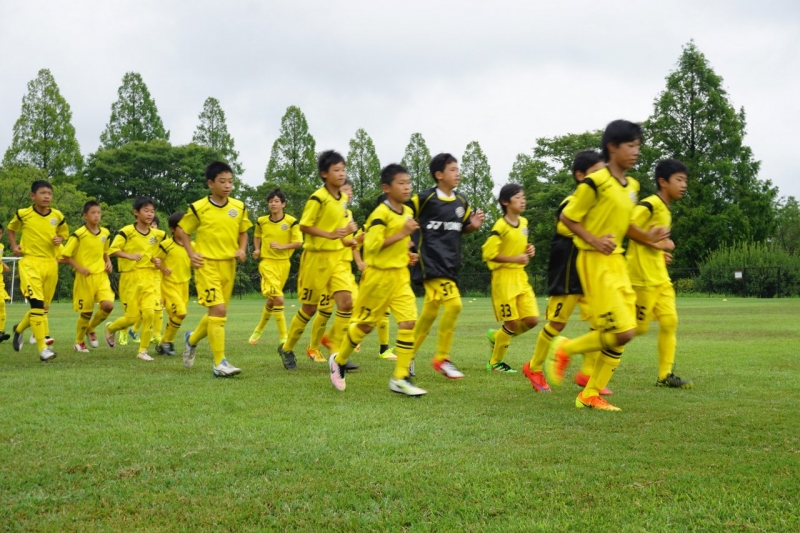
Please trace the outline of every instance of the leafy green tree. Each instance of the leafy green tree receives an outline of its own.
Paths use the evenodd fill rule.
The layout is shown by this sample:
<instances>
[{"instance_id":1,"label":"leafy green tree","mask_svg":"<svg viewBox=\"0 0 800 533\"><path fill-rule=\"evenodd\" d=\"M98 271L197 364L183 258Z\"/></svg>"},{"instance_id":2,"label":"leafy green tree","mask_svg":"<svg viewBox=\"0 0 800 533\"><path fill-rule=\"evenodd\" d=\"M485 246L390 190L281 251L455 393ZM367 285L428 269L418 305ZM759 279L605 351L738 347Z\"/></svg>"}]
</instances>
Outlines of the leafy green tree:
<instances>
[{"instance_id":1,"label":"leafy green tree","mask_svg":"<svg viewBox=\"0 0 800 533\"><path fill-rule=\"evenodd\" d=\"M239 152L235 150L235 141L228 131L225 114L217 98L209 97L205 101L199 117L200 122L193 135L192 142L199 145L207 147L221 154L226 162L233 168L235 178L240 178L245 170L239 161Z\"/></svg>"},{"instance_id":2,"label":"leafy green tree","mask_svg":"<svg viewBox=\"0 0 800 533\"><path fill-rule=\"evenodd\" d=\"M147 87L139 73L129 72L123 76L122 84L118 90L118 100L112 104L111 116L106 128L101 135L101 149L113 149L120 148L129 142L146 142L154 140L169 141L169 131L165 130L163 123L160 117L155 103Z\"/></svg>"},{"instance_id":3,"label":"leafy green tree","mask_svg":"<svg viewBox=\"0 0 800 533\"><path fill-rule=\"evenodd\" d=\"M800 206L794 197L790 196L782 201L777 216L777 228L775 237L775 241L784 249L791 254L796 255L800 255Z\"/></svg>"},{"instance_id":4,"label":"leafy green tree","mask_svg":"<svg viewBox=\"0 0 800 533\"><path fill-rule=\"evenodd\" d=\"M460 165L460 181L458 190L465 194L474 209L480 209L485 212L487 223L492 223L503 215L493 191L494 184L491 173L491 169L486 156L477 141L468 143Z\"/></svg>"},{"instance_id":5,"label":"leafy green tree","mask_svg":"<svg viewBox=\"0 0 800 533\"><path fill-rule=\"evenodd\" d=\"M431 159L431 154L421 133L413 133L407 146L403 157L401 163L409 172L412 182L412 190L416 193L428 188L433 185L432 179L430 176L429 164Z\"/></svg>"},{"instance_id":6,"label":"leafy green tree","mask_svg":"<svg viewBox=\"0 0 800 533\"><path fill-rule=\"evenodd\" d=\"M48 178L47 172L40 168L29 165L11 165L0 167L0 181L3 191L0 195L0 221L5 227L12 219L16 211L31 205L30 196L30 187L34 181Z\"/></svg>"},{"instance_id":7,"label":"leafy green tree","mask_svg":"<svg viewBox=\"0 0 800 533\"><path fill-rule=\"evenodd\" d=\"M355 136L350 140L347 158L347 174L353 185L353 198L351 203L355 218L359 223L364 223L371 210L375 207L376 201L381 192L380 184L380 176L381 166L372 140L365 130L360 128L356 132Z\"/></svg>"},{"instance_id":8,"label":"leafy green tree","mask_svg":"<svg viewBox=\"0 0 800 533\"><path fill-rule=\"evenodd\" d=\"M14 125L12 143L6 152L3 161L3 165L31 165L44 170L50 179L61 181L69 176L74 176L81 171L84 163L71 121L72 115L69 104L61 94L54 78L48 69L41 69L34 80L28 82L28 93L23 97L21 115Z\"/></svg>"},{"instance_id":9,"label":"leafy green tree","mask_svg":"<svg viewBox=\"0 0 800 533\"><path fill-rule=\"evenodd\" d=\"M642 180L652 182L652 174L656 160L673 157L683 161L689 169L689 189L686 197L673 205L673 239L676 243L675 267L694 267L707 252L735 242L763 241L774 234L777 190L771 182L757 179L761 162L754 160L752 150L743 143L746 131L745 109L736 110L730 102L721 77L714 72L706 58L692 41L684 48L675 70L666 77L666 87L655 100L653 114L645 124L646 142L653 150L643 153L641 171L647 178Z\"/></svg>"}]
</instances>

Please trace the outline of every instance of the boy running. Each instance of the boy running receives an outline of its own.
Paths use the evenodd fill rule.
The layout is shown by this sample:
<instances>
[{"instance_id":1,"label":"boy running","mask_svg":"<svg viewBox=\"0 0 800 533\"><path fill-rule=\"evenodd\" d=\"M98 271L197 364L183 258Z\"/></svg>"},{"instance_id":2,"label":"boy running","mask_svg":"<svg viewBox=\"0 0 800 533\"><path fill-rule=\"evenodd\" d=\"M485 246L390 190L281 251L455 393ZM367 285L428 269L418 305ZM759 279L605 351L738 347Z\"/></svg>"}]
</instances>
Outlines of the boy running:
<instances>
[{"instance_id":1,"label":"boy running","mask_svg":"<svg viewBox=\"0 0 800 533\"><path fill-rule=\"evenodd\" d=\"M167 323L160 341L156 347L157 353L169 356L176 356L174 345L175 338L187 314L187 305L189 298L189 284L191 277L191 262L185 248L175 240L175 233L179 223L184 216L184 212L176 212L169 217L168 224L172 237L166 239L159 245L159 249L156 253L154 262L162 275L161 282L161 292L168 315Z\"/></svg>"},{"instance_id":2,"label":"boy running","mask_svg":"<svg viewBox=\"0 0 800 533\"><path fill-rule=\"evenodd\" d=\"M6 314L6 301L11 299L9 294L6 292L4 280L2 274L11 270L3 261L2 264L2 271L0 271L0 343L11 338L9 334L5 333L5 327L7 315ZM0 258L2 258L4 249L4 245L0 241ZM0 240L2 236L4 228L2 224L0 224Z\"/></svg>"}]
</instances>

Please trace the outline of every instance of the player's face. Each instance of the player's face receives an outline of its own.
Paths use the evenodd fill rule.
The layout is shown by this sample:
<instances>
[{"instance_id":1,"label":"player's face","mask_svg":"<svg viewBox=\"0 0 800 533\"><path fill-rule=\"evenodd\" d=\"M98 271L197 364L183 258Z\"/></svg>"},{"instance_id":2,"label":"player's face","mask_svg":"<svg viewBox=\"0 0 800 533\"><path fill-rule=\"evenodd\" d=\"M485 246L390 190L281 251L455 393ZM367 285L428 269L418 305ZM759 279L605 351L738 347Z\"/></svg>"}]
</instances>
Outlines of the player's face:
<instances>
[{"instance_id":1,"label":"player's face","mask_svg":"<svg viewBox=\"0 0 800 533\"><path fill-rule=\"evenodd\" d=\"M95 225L99 224L101 220L101 208L98 206L91 206L87 212L83 215L86 222L90 224Z\"/></svg>"},{"instance_id":2,"label":"player's face","mask_svg":"<svg viewBox=\"0 0 800 533\"><path fill-rule=\"evenodd\" d=\"M457 162L452 162L446 166L443 172L441 172L441 176L438 183L450 189L456 189L460 181L460 176L459 167Z\"/></svg>"},{"instance_id":3,"label":"player's face","mask_svg":"<svg viewBox=\"0 0 800 533\"><path fill-rule=\"evenodd\" d=\"M341 162L330 166L327 172L322 172L321 174L325 181L335 187L341 187L344 183L346 179L346 170L345 163Z\"/></svg>"},{"instance_id":4,"label":"player's face","mask_svg":"<svg viewBox=\"0 0 800 533\"><path fill-rule=\"evenodd\" d=\"M34 205L38 207L43 207L45 208L50 206L52 201L52 196L53 190L47 187L40 187L35 193L31 193L31 199Z\"/></svg>"},{"instance_id":5,"label":"player's face","mask_svg":"<svg viewBox=\"0 0 800 533\"><path fill-rule=\"evenodd\" d=\"M150 227L153 229L158 229L158 225L156 221L154 220L152 220L150 224Z\"/></svg>"},{"instance_id":6,"label":"player's face","mask_svg":"<svg viewBox=\"0 0 800 533\"><path fill-rule=\"evenodd\" d=\"M138 222L146 225L150 227L155 215L155 208L151 205L147 205L138 210L134 210L134 214Z\"/></svg>"},{"instance_id":7,"label":"player's face","mask_svg":"<svg viewBox=\"0 0 800 533\"><path fill-rule=\"evenodd\" d=\"M674 200L682 198L686 194L688 186L688 176L682 172L677 172L670 177L669 181L662 185L670 199Z\"/></svg>"},{"instance_id":8,"label":"player's face","mask_svg":"<svg viewBox=\"0 0 800 533\"><path fill-rule=\"evenodd\" d=\"M350 204L352 203L353 192L352 185L347 184L340 186L340 192L345 194L348 198L347 203Z\"/></svg>"},{"instance_id":9,"label":"player's face","mask_svg":"<svg viewBox=\"0 0 800 533\"><path fill-rule=\"evenodd\" d=\"M268 208L271 214L278 214L282 213L285 207L285 202L282 202L278 196L274 196L268 200Z\"/></svg>"},{"instance_id":10,"label":"player's face","mask_svg":"<svg viewBox=\"0 0 800 533\"><path fill-rule=\"evenodd\" d=\"M229 172L223 172L218 174L214 180L208 180L207 183L209 188L214 196L223 197L229 196L233 188L233 175Z\"/></svg>"},{"instance_id":11,"label":"player's face","mask_svg":"<svg viewBox=\"0 0 800 533\"><path fill-rule=\"evenodd\" d=\"M403 203L407 201L410 197L412 188L410 175L404 173L400 173L395 176L390 186L384 186L384 190L389 198L396 202Z\"/></svg>"},{"instance_id":12,"label":"player's face","mask_svg":"<svg viewBox=\"0 0 800 533\"><path fill-rule=\"evenodd\" d=\"M508 211L515 214L518 214L524 211L526 206L526 200L524 191L521 191L511 197L507 209Z\"/></svg>"},{"instance_id":13,"label":"player's face","mask_svg":"<svg viewBox=\"0 0 800 533\"><path fill-rule=\"evenodd\" d=\"M638 138L634 141L622 143L615 147L613 144L609 144L609 150L612 161L613 160L624 169L629 169L635 166L638 160L640 154L641 142Z\"/></svg>"}]
</instances>

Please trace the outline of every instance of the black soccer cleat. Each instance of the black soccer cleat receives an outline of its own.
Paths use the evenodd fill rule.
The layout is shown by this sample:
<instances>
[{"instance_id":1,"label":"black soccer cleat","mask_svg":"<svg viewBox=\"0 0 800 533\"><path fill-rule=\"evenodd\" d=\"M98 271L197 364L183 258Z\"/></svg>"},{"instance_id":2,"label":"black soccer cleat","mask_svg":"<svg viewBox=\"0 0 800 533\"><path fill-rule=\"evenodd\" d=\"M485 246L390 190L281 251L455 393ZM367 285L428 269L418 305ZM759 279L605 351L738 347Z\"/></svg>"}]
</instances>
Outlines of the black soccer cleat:
<instances>
[{"instance_id":1,"label":"black soccer cleat","mask_svg":"<svg viewBox=\"0 0 800 533\"><path fill-rule=\"evenodd\" d=\"M683 389L692 388L693 384L692 380L685 380L677 376L672 373L670 373L665 379L661 380L657 380L656 385L671 388L681 388Z\"/></svg>"},{"instance_id":2,"label":"black soccer cleat","mask_svg":"<svg viewBox=\"0 0 800 533\"><path fill-rule=\"evenodd\" d=\"M17 333L18 324L13 325L13 335L12 346L15 351L20 352L23 344L23 337L22 333Z\"/></svg>"},{"instance_id":3,"label":"black soccer cleat","mask_svg":"<svg viewBox=\"0 0 800 533\"><path fill-rule=\"evenodd\" d=\"M283 351L283 342L278 347L278 353L282 359L283 365L287 370L296 370L297 368L295 354L291 351Z\"/></svg>"}]
</instances>

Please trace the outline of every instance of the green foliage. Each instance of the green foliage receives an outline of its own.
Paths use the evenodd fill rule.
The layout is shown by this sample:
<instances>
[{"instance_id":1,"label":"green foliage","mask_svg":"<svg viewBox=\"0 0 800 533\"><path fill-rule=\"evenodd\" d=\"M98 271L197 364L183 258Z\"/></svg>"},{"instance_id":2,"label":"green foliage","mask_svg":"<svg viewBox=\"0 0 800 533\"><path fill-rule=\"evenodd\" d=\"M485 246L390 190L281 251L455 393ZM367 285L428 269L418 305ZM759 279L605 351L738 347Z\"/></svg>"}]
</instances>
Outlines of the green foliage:
<instances>
[{"instance_id":1,"label":"green foliage","mask_svg":"<svg viewBox=\"0 0 800 533\"><path fill-rule=\"evenodd\" d=\"M355 220L363 224L370 213L375 207L377 199L381 193L380 178L381 165L372 140L364 129L360 127L349 143L349 151L347 155L347 174L353 185L353 198L350 200Z\"/></svg>"},{"instance_id":2,"label":"green foliage","mask_svg":"<svg viewBox=\"0 0 800 533\"><path fill-rule=\"evenodd\" d=\"M800 207L796 199L792 196L783 200L779 208L777 216L777 227L775 239L788 253L795 255L800 255Z\"/></svg>"},{"instance_id":3,"label":"green foliage","mask_svg":"<svg viewBox=\"0 0 800 533\"><path fill-rule=\"evenodd\" d=\"M47 179L47 173L42 169L31 166L0 166L0 183L2 183L2 194L0 194L0 222L6 227L11 220L18 209L26 208L31 205L30 194L30 187L33 182L42 179Z\"/></svg>"},{"instance_id":4,"label":"green foliage","mask_svg":"<svg viewBox=\"0 0 800 533\"><path fill-rule=\"evenodd\" d=\"M84 163L71 121L72 115L69 105L61 94L53 76L48 69L41 69L34 80L28 82L28 93L23 97L21 115L14 125L12 143L6 152L3 161L3 166L16 165L31 165L44 170L50 179L61 181L80 173Z\"/></svg>"},{"instance_id":5,"label":"green foliage","mask_svg":"<svg viewBox=\"0 0 800 533\"><path fill-rule=\"evenodd\" d=\"M690 294L695 292L694 283L694 278L683 278L674 281L674 286L676 293L681 294Z\"/></svg>"},{"instance_id":6,"label":"green foliage","mask_svg":"<svg viewBox=\"0 0 800 533\"><path fill-rule=\"evenodd\" d=\"M738 242L730 245L724 245L714 251L710 252L699 266L699 275L695 286L699 292L724 293L745 296L772 297L779 295L800 296L800 256L790 254L780 246L774 243L752 242ZM742 271L742 279L735 280L735 271Z\"/></svg>"},{"instance_id":7,"label":"green foliage","mask_svg":"<svg viewBox=\"0 0 800 533\"><path fill-rule=\"evenodd\" d=\"M235 141L228 131L225 114L217 98L209 97L204 103L203 108L198 117L200 122L192 137L192 143L207 147L219 153L226 162L230 165L234 172L234 176L237 180L244 174L244 169L239 161L239 152L235 150Z\"/></svg>"},{"instance_id":8,"label":"green foliage","mask_svg":"<svg viewBox=\"0 0 800 533\"><path fill-rule=\"evenodd\" d=\"M118 149L131 142L146 142L156 140L169 141L169 131L165 130L154 101L140 74L133 72L128 72L123 76L122 84L118 90L118 100L112 104L110 120L100 137L102 149Z\"/></svg>"},{"instance_id":9,"label":"green foliage","mask_svg":"<svg viewBox=\"0 0 800 533\"><path fill-rule=\"evenodd\" d=\"M486 156L477 141L468 143L460 164L460 182L458 188L459 192L464 193L474 210L482 209L486 216L486 222L491 228L491 224L502 216L502 212L493 193L494 184L491 173L491 169Z\"/></svg>"},{"instance_id":10,"label":"green foliage","mask_svg":"<svg viewBox=\"0 0 800 533\"><path fill-rule=\"evenodd\" d=\"M682 160L689 168L689 189L686 197L673 205L673 235L677 248L675 266L695 266L707 252L738 241L764 241L774 234L777 190L770 182L758 180L759 162L754 160L752 150L743 144L746 128L744 109L736 111L730 102L721 77L713 71L706 58L692 42L685 46L676 69L668 75L666 88L655 100L653 114L645 124L646 142L652 149L643 153L640 168L650 183L657 160L672 157Z\"/></svg>"},{"instance_id":11,"label":"green foliage","mask_svg":"<svg viewBox=\"0 0 800 533\"><path fill-rule=\"evenodd\" d=\"M171 213L177 210L185 210L188 204L208 194L205 188L204 170L209 163L222 157L219 153L209 148L193 144L174 146L163 140L154 140L147 142L130 142L118 149L101 149L90 156L86 171L85 191L106 204L113 205L142 195L149 196L155 200L159 211Z\"/></svg>"},{"instance_id":12,"label":"green foliage","mask_svg":"<svg viewBox=\"0 0 800 533\"><path fill-rule=\"evenodd\" d=\"M434 184L430 174L429 165L431 158L431 154L421 133L413 133L405 150L401 163L409 172L412 182L412 189L413 193L417 193L432 186Z\"/></svg>"}]
</instances>

